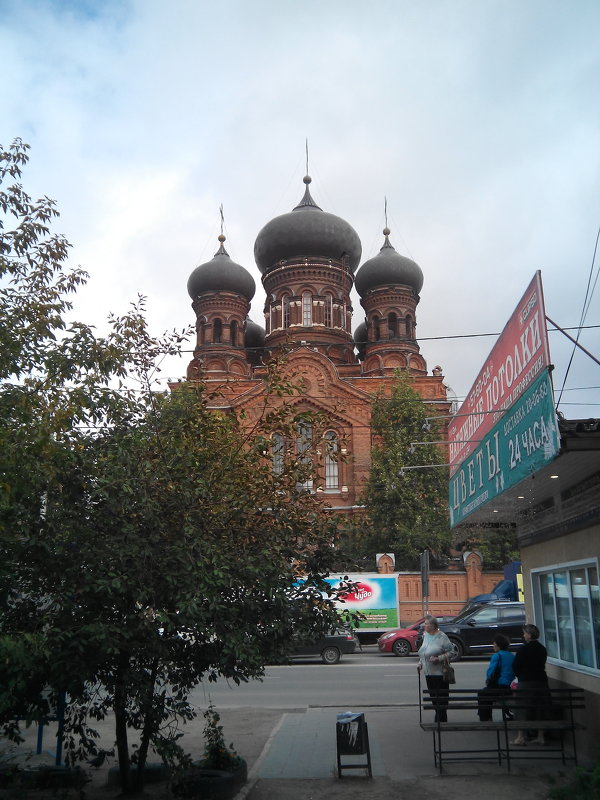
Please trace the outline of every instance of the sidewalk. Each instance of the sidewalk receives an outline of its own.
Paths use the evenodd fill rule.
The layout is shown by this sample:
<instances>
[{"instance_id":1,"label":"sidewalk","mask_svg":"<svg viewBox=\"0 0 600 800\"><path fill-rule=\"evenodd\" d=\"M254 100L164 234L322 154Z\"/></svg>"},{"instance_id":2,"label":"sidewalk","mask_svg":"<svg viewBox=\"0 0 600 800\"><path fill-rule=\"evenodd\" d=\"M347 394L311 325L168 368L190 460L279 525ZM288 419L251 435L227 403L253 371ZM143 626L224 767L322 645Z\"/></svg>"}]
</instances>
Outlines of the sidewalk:
<instances>
[{"instance_id":1,"label":"sidewalk","mask_svg":"<svg viewBox=\"0 0 600 800\"><path fill-rule=\"evenodd\" d=\"M363 711L368 725L373 777L369 780L366 770L342 771L342 780L337 777L335 730L337 714L348 709L328 708L310 708L300 713L288 713L283 716L251 770L248 785L238 796L239 800L298 800L346 798L349 792L365 792L369 800L378 800L392 796L403 798L413 797L417 792L420 798L464 800L465 796L486 797L492 800L514 800L516 795L525 794L529 800L547 799L549 787L565 770L560 760L539 761L528 759L526 751L511 766L511 774L507 773L506 767L490 762L460 762L447 764L441 777L433 763L431 736L420 729L418 706L397 707L353 708L352 711ZM475 747L478 742L478 734L455 734L457 747L469 737ZM359 756L349 758L351 763L364 762L365 758Z\"/></svg>"},{"instance_id":2,"label":"sidewalk","mask_svg":"<svg viewBox=\"0 0 600 800\"><path fill-rule=\"evenodd\" d=\"M552 779L559 780L562 773L572 771L572 766L564 768L560 760L542 761L528 759L526 749L518 755L523 759L512 763L511 773L493 762L463 762L447 764L441 777L433 763L431 736L420 729L418 706L402 706L338 708L334 707L274 709L227 708L220 711L226 742L231 742L248 763L249 779L235 800L340 800L355 792L364 792L368 800L414 797L416 792L421 800L464 800L465 796L495 800L512 800L519 795L526 795L528 800L546 800ZM348 710L364 712L369 731L373 778L369 779L366 770L344 771L342 779L337 778L335 733L337 714ZM108 770L116 764L112 759L100 769L90 769L91 783L85 787L86 800L111 800L120 794L117 786L107 788ZM203 745L201 715L186 731L183 744L196 758L202 754ZM114 739L112 720L107 720L98 725L103 747L111 747ZM52 764L53 731L49 728L44 735L44 754L33 759ZM146 797L165 798L169 796L165 784L148 786ZM35 749L35 731L27 731L27 743L20 748L22 755ZM352 763L367 761L361 756L349 758ZM474 737L477 742L477 734L453 734L458 737ZM45 795L35 792L30 797L40 800Z\"/></svg>"}]
</instances>

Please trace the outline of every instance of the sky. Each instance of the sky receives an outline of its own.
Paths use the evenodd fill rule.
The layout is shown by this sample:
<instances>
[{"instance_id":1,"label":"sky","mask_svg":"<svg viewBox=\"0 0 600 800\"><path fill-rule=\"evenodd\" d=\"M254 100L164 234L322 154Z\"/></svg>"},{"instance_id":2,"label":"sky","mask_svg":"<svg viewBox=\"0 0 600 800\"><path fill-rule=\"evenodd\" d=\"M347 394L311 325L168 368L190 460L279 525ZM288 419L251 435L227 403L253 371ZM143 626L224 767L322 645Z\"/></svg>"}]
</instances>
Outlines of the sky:
<instances>
[{"instance_id":1,"label":"sky","mask_svg":"<svg viewBox=\"0 0 600 800\"><path fill-rule=\"evenodd\" d=\"M393 246L420 265L425 278L417 313L417 335L430 371L441 364L447 384L460 400L467 394L496 337L506 323L536 270L541 270L548 316L562 328L580 325L587 291L598 276L600 253L593 259L600 222L600 4L595 0L357 0L78 0L0 0L0 49L4 73L0 86L0 141L5 147L17 136L32 146L23 185L30 194L54 197L62 214L55 228L72 242L70 264L89 271L88 285L75 297L75 317L104 331L109 313L124 314L140 294L145 297L152 332L181 329L196 322L185 286L191 271L216 253L223 203L228 254L251 272L258 286L250 316L262 325L264 294L253 256L254 239L269 219L291 210L303 196L307 140L312 197L325 210L347 219L361 237L364 262L383 246L384 198ZM600 367L556 331L549 336L556 396L564 384L559 410L569 419L600 416ZM163 381L184 377L190 353L162 364ZM582 330L579 343L600 358L600 327ZM600 326L600 286L594 287L584 324ZM353 294L354 328L365 318L357 294Z\"/></svg>"}]
</instances>

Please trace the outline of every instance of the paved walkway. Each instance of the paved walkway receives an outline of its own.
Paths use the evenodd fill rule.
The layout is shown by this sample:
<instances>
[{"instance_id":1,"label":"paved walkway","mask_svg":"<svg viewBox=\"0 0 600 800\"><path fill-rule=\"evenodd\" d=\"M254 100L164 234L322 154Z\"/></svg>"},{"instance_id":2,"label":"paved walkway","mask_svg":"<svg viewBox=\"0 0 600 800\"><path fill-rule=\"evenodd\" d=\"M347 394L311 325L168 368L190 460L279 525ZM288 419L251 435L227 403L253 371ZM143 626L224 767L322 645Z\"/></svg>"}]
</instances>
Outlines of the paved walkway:
<instances>
[{"instance_id":1,"label":"paved walkway","mask_svg":"<svg viewBox=\"0 0 600 800\"><path fill-rule=\"evenodd\" d=\"M419 726L419 709L414 706L391 707L354 707L352 711L363 711L368 725L373 778L369 780L366 769L342 770L342 780L337 778L336 746L335 737L337 714L348 709L332 708L315 708L283 714L251 769L249 784L240 792L239 800L285 800L347 797L348 792L361 791L370 799L411 796L417 792L420 798L443 798L486 797L492 800L514 800L515 795L526 793L528 800L544 800L548 795L549 788L565 770L560 759L548 751L546 761L532 760L534 753L525 749L517 754L509 775L505 767L489 761L472 761L448 763L441 777L433 762L431 735L422 731ZM480 733L455 733L454 746L481 747ZM342 758L343 763L367 762L365 756ZM494 746L493 733L488 746Z\"/></svg>"},{"instance_id":2,"label":"paved walkway","mask_svg":"<svg viewBox=\"0 0 600 800\"><path fill-rule=\"evenodd\" d=\"M276 709L228 708L220 712L226 740L233 742L237 750L248 762L249 780L238 795L238 800L338 800L358 791L370 800L420 796L420 800L464 800L465 796L495 800L514 800L515 796L526 795L528 800L547 800L549 788L566 771L559 758L548 752L548 761L533 760L525 747L508 775L505 767L492 762L460 762L447 764L441 777L433 763L431 736L420 729L418 706L401 706L340 708L334 707ZM336 753L336 722L338 713L349 710L364 712L368 727L372 762L373 778L368 778L366 769L345 770L341 781L337 776ZM113 759L99 770L91 770L93 783L85 789L88 799L115 797L119 791L114 788L107 790L107 769L116 763ZM200 757L203 747L202 729L204 721L201 716L185 732L184 745L195 757ZM109 747L114 740L112 720L108 719L99 725L102 746ZM471 747L479 744L478 734L454 734L457 748L469 738ZM165 785L149 788L148 797L168 797ZM44 742L46 752L53 748L53 731L47 730ZM35 731L28 731L28 741L23 750L31 752L35 739ZM366 761L366 757L354 756L344 761ZM51 760L47 752L40 759Z\"/></svg>"}]
</instances>

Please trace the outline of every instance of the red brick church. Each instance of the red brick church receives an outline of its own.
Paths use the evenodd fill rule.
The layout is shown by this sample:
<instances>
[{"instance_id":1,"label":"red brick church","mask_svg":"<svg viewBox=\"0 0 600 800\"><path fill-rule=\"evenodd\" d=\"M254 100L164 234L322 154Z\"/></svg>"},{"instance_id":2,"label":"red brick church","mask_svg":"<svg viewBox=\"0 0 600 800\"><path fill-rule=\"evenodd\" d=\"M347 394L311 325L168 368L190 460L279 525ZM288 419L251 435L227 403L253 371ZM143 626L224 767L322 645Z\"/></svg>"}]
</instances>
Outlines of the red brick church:
<instances>
[{"instance_id":1,"label":"red brick church","mask_svg":"<svg viewBox=\"0 0 600 800\"><path fill-rule=\"evenodd\" d=\"M332 420L325 452L335 451L339 441L344 460L323 455L318 484L330 507L344 513L356 507L369 470L371 441L370 422L372 397L377 391L389 391L396 368L408 369L423 399L432 403L432 415L447 414L450 406L441 369L437 366L430 375L418 344L416 311L423 282L423 272L415 262L399 254L391 244L387 226L380 253L360 265L362 248L358 234L348 222L319 208L308 189L312 179L306 175L304 196L294 209L267 222L256 238L254 252L266 295L263 329L248 317L256 282L244 267L232 261L225 248L225 236L219 236L220 247L211 260L196 267L188 279L188 290L196 318L197 340L186 378L217 382L222 390L222 406L234 412L244 411L250 421L261 406L265 364L284 347L291 348L286 367L290 375L302 376L306 392L294 400L299 410L322 411ZM354 318L350 295L353 284L361 298L362 314Z\"/></svg>"}]
</instances>

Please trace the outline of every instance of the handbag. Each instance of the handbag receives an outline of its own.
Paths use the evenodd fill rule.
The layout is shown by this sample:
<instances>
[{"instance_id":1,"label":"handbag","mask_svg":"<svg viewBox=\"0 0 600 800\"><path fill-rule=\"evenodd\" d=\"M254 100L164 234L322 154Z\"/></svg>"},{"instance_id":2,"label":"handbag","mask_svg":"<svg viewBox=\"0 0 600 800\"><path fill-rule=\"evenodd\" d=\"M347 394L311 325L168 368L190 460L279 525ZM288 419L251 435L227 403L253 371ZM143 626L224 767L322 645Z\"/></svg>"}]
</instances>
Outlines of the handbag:
<instances>
[{"instance_id":1,"label":"handbag","mask_svg":"<svg viewBox=\"0 0 600 800\"><path fill-rule=\"evenodd\" d=\"M442 662L442 676L445 683L452 684L456 684L456 679L454 669L447 658Z\"/></svg>"}]
</instances>

